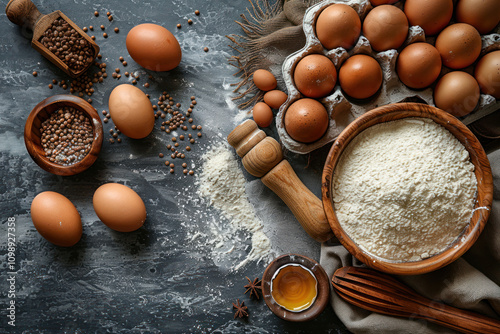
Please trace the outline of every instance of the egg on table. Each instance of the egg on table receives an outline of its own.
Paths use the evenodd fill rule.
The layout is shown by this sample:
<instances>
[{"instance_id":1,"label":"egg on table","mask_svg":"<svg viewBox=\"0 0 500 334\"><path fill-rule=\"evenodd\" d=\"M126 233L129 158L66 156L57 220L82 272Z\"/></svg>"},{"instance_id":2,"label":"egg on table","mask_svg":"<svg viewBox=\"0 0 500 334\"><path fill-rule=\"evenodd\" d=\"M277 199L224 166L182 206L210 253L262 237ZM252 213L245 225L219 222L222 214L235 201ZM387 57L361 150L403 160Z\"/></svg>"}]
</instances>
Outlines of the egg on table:
<instances>
[{"instance_id":1,"label":"egg on table","mask_svg":"<svg viewBox=\"0 0 500 334\"><path fill-rule=\"evenodd\" d=\"M138 88L129 84L122 84L113 89L109 98L109 112L114 123L121 132L128 137L135 139L140 139L149 135L153 129L155 120L153 107L147 96Z\"/></svg>"},{"instance_id":2,"label":"egg on table","mask_svg":"<svg viewBox=\"0 0 500 334\"><path fill-rule=\"evenodd\" d=\"M273 114L271 109L266 103L262 102L257 102L259 103L256 103L252 111L254 121L256 122L259 127L268 127L272 122L273 118Z\"/></svg>"},{"instance_id":3,"label":"egg on table","mask_svg":"<svg viewBox=\"0 0 500 334\"><path fill-rule=\"evenodd\" d=\"M82 233L82 227L81 218L73 203L66 197L56 192L50 191L46 191L37 195L32 202L30 212L33 224L40 235L50 242L58 246L68 247L76 244L81 239Z\"/></svg>"},{"instance_id":4,"label":"egg on table","mask_svg":"<svg viewBox=\"0 0 500 334\"><path fill-rule=\"evenodd\" d=\"M277 86L277 81L273 74L270 72L266 70L262 69L257 69L253 74L253 80L256 87L263 91L267 91L274 90Z\"/></svg>"},{"instance_id":5,"label":"egg on table","mask_svg":"<svg viewBox=\"0 0 500 334\"><path fill-rule=\"evenodd\" d=\"M182 57L182 52L179 43L173 34L165 28L156 24L147 23L134 26L127 35L126 40L126 46L130 55L138 64L147 69L155 71L168 71L173 69L179 65Z\"/></svg>"},{"instance_id":6,"label":"egg on table","mask_svg":"<svg viewBox=\"0 0 500 334\"><path fill-rule=\"evenodd\" d=\"M94 209L98 217L105 225L114 230L121 232L129 232L137 230L143 225L146 219L146 208L143 201L135 191L124 185L116 183L108 183L99 187L95 192L93 198L93 203Z\"/></svg>"},{"instance_id":7,"label":"egg on table","mask_svg":"<svg viewBox=\"0 0 500 334\"><path fill-rule=\"evenodd\" d=\"M288 96L287 94L279 90L274 90L266 92L263 98L265 103L269 106L274 109L279 109L282 104L287 100Z\"/></svg>"}]
</instances>

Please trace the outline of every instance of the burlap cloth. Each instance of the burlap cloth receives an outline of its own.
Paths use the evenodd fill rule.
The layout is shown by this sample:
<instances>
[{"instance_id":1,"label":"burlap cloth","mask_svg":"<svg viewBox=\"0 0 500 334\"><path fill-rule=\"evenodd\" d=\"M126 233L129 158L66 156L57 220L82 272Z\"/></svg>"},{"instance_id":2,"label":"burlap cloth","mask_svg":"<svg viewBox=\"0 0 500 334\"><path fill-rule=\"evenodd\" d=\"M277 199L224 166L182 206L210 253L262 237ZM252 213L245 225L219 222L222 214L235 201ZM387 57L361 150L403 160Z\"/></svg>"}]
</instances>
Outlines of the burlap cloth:
<instances>
[{"instance_id":1,"label":"burlap cloth","mask_svg":"<svg viewBox=\"0 0 500 334\"><path fill-rule=\"evenodd\" d=\"M500 149L488 154L492 168L495 187L494 200L491 214L484 230L474 246L463 256L451 264L441 269L425 275L397 277L402 281L424 296L436 301L440 301L456 307L481 313L488 316L500 319L500 192ZM250 75L258 68L269 68L278 79L279 88L285 90L281 76L281 65L286 56L304 46L305 40L301 25L304 12L311 5L318 1L297 0L281 1L271 5L265 0L251 2L247 13L241 15L240 25L244 31L244 36L235 35L229 36L232 47L239 53L229 61L238 68L239 83L235 85L236 99L242 109L250 107L258 100L262 98L262 93L254 87ZM331 301L334 311L347 328L354 333L455 333L453 331L423 320L392 317L370 312L344 302L332 289ZM335 270L343 266L362 265L352 257L342 245L332 240L322 245L320 262L331 278Z\"/></svg>"}]
</instances>

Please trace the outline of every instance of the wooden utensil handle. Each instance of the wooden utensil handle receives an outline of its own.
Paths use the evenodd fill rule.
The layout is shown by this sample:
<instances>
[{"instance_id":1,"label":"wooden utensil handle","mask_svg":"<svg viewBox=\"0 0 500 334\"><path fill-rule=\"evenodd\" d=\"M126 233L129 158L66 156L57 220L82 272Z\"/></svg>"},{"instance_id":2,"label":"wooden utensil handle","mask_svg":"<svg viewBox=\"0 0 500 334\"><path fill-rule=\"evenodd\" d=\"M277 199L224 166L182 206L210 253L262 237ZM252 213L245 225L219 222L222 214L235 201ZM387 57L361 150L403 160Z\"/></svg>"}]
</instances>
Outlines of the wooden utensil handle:
<instances>
[{"instance_id":1,"label":"wooden utensil handle","mask_svg":"<svg viewBox=\"0 0 500 334\"><path fill-rule=\"evenodd\" d=\"M228 141L236 150L239 156L243 157L242 162L246 170L251 174L257 177L261 177L262 182L281 198L290 209L307 233L315 240L323 242L333 237L333 233L325 215L321 200L312 193L300 180L289 163L283 158L280 144L274 139L266 136L264 132L258 129L257 124L251 120L247 120L234 129L228 136Z\"/></svg>"},{"instance_id":2,"label":"wooden utensil handle","mask_svg":"<svg viewBox=\"0 0 500 334\"><path fill-rule=\"evenodd\" d=\"M429 308L421 308L421 313L419 317L441 325L464 333L477 334L496 334L500 333L500 322L482 315L459 309L440 303L432 303L429 299Z\"/></svg>"},{"instance_id":3,"label":"wooden utensil handle","mask_svg":"<svg viewBox=\"0 0 500 334\"><path fill-rule=\"evenodd\" d=\"M287 160L283 160L278 164L274 168L261 178L262 182L282 199L292 212L307 233L314 239L320 242L326 241L333 237L333 233L327 220L324 212L322 202L302 183Z\"/></svg>"},{"instance_id":4,"label":"wooden utensil handle","mask_svg":"<svg viewBox=\"0 0 500 334\"><path fill-rule=\"evenodd\" d=\"M14 23L18 25L29 29L33 31L35 24L42 15L42 14L37 8L31 0L10 0L6 7L6 13L9 20Z\"/></svg>"},{"instance_id":5,"label":"wooden utensil handle","mask_svg":"<svg viewBox=\"0 0 500 334\"><path fill-rule=\"evenodd\" d=\"M390 276L368 268L342 267L335 272L332 279L332 284L339 296L354 305L370 311L400 317L423 319L465 333L492 334L500 333L500 321L472 312L456 308L437 302L433 301L418 294L407 286Z\"/></svg>"}]
</instances>

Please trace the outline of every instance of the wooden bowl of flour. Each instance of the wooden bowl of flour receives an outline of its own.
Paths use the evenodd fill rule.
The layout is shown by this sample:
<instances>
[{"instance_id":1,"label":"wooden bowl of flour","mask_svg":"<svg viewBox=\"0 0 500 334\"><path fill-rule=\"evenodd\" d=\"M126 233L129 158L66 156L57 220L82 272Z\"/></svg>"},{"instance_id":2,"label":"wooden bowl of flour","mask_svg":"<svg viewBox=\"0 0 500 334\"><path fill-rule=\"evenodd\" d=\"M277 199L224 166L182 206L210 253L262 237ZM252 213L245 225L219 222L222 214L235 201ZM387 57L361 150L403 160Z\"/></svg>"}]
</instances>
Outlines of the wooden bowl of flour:
<instances>
[{"instance_id":1,"label":"wooden bowl of flour","mask_svg":"<svg viewBox=\"0 0 500 334\"><path fill-rule=\"evenodd\" d=\"M326 216L335 235L351 254L370 267L392 274L411 275L423 274L440 268L456 260L472 246L482 231L490 214L493 190L492 174L488 159L479 141L461 121L441 110L427 105L415 103L399 103L376 108L359 117L353 122L338 136L329 153L322 176L322 200ZM371 219L362 217L375 205L371 191L366 191L367 197L360 198L358 202L367 202L364 211L362 205L350 215L350 206L340 202L357 199L353 196L338 197L342 191L338 188L340 183L336 183L336 177L340 178L350 160L341 157L344 152L351 152L352 148L348 148L350 143L365 130L377 124L385 123L392 127L390 122L410 118L419 120L429 119L445 128L461 143L469 155L469 161L475 166L469 176L473 180L472 172L477 180L477 191L470 196L469 221L465 221L464 226L457 232L458 227L448 236L453 239L445 244L438 245L439 251L427 254L423 253L419 258L411 257L405 258L409 246L427 243L432 246L434 233L443 233L439 228L440 221L434 221L426 215L429 225L422 225L423 230L419 232L422 221L409 219L413 225L412 235L406 235L403 231L398 235L393 229L402 229L409 224L398 226L398 221ZM379 195L385 200L388 195L398 205L407 205L405 202L418 201L420 192L415 190L415 184L421 184L427 180L397 179L393 176L382 173L380 177L387 178L389 183L398 186L392 188L387 186L386 192ZM462 210L461 203L452 199L441 200L436 195L436 201L442 200L448 210ZM358 187L363 188L371 180L363 181L363 174L358 181ZM390 203L380 208L385 214L394 206ZM346 225L346 217L354 217L350 226ZM386 254L396 254L400 251L403 257L386 256ZM462 196L460 189L451 189L456 193ZM397 234L399 241L389 238ZM446 239L445 235L439 237L438 242ZM340 165L338 173L335 177L336 168ZM402 152L391 152L396 156ZM338 216L342 217L343 228ZM365 225L355 226L354 222ZM467 191L472 194L470 186ZM354 143L361 142L358 138ZM388 161L387 166L392 162Z\"/></svg>"}]
</instances>

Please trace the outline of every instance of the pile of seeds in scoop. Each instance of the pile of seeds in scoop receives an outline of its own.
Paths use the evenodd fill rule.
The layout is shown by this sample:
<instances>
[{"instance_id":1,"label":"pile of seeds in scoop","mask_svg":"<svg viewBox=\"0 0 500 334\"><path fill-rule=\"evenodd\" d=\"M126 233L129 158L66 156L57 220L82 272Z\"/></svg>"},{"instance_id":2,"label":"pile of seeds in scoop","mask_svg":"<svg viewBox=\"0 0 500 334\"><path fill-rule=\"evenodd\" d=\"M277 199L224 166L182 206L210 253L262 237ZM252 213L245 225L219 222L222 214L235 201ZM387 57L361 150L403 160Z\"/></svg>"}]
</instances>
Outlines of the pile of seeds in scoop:
<instances>
[{"instance_id":1,"label":"pile of seeds in scoop","mask_svg":"<svg viewBox=\"0 0 500 334\"><path fill-rule=\"evenodd\" d=\"M90 120L82 111L69 107L65 107L51 114L49 118L42 123L40 131L41 133L40 140L46 156L51 162L65 166L74 164L82 160L90 151L93 140L93 132Z\"/></svg>"},{"instance_id":2,"label":"pile of seeds in scoop","mask_svg":"<svg viewBox=\"0 0 500 334\"><path fill-rule=\"evenodd\" d=\"M94 50L90 43L84 38L62 18L57 18L52 24L44 33L40 39L40 42L50 51L70 67L72 70L77 71L81 70L94 61Z\"/></svg>"}]
</instances>

